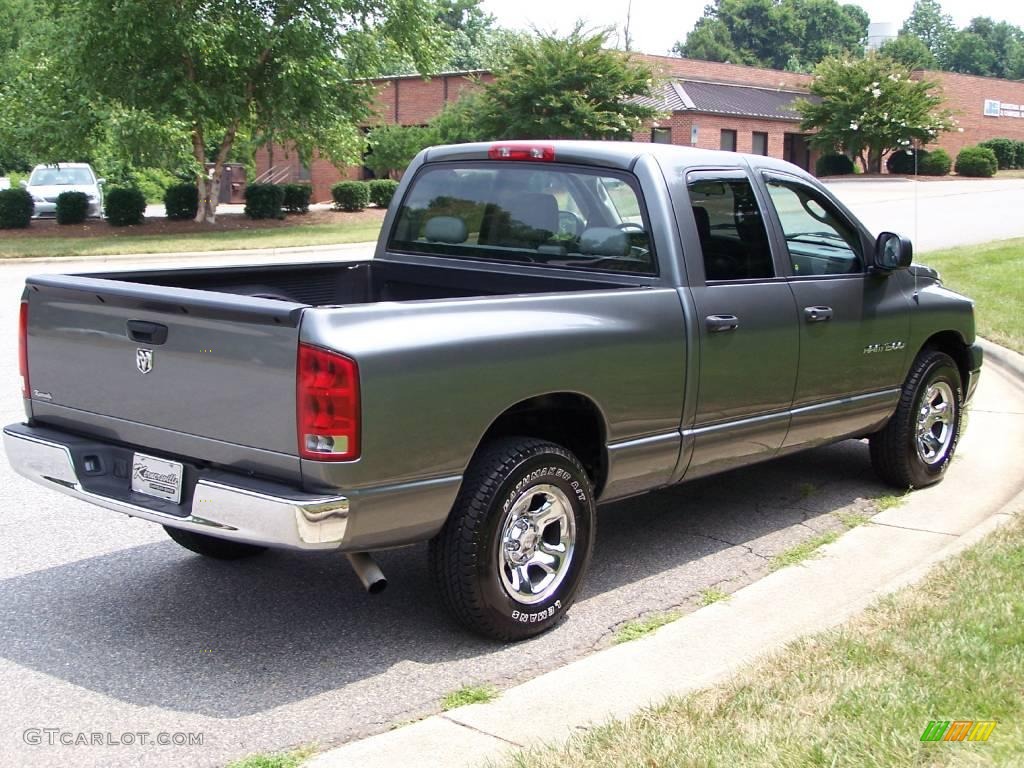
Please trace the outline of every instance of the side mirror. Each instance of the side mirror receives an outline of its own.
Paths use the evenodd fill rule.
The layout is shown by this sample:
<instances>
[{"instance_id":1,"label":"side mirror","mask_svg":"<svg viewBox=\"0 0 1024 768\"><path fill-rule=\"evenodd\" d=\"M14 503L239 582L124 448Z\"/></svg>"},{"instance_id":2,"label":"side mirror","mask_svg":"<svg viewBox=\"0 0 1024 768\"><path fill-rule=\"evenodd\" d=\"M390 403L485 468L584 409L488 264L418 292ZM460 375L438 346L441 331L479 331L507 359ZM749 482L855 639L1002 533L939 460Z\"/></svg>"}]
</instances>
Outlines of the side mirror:
<instances>
[{"instance_id":1,"label":"side mirror","mask_svg":"<svg viewBox=\"0 0 1024 768\"><path fill-rule=\"evenodd\" d=\"M913 257L913 248L910 240L900 235L889 232L883 232L876 238L875 261L874 265L877 271L888 273L907 268L911 265Z\"/></svg>"},{"instance_id":2,"label":"side mirror","mask_svg":"<svg viewBox=\"0 0 1024 768\"><path fill-rule=\"evenodd\" d=\"M97 180L97 185L103 185L107 182L105 178L100 178L98 179Z\"/></svg>"},{"instance_id":3,"label":"side mirror","mask_svg":"<svg viewBox=\"0 0 1024 768\"><path fill-rule=\"evenodd\" d=\"M27 188L28 184L27 180L23 180L25 179L19 181L19 186L23 188Z\"/></svg>"}]
</instances>

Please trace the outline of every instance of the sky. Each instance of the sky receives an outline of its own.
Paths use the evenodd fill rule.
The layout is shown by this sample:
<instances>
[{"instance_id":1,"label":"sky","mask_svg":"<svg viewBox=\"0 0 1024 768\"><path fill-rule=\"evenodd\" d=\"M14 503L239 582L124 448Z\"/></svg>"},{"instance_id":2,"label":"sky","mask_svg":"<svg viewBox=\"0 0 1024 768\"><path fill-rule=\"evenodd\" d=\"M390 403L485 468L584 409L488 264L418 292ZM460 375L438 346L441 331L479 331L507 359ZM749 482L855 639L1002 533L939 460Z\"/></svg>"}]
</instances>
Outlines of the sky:
<instances>
[{"instance_id":1,"label":"sky","mask_svg":"<svg viewBox=\"0 0 1024 768\"><path fill-rule=\"evenodd\" d=\"M625 22L629 0L484 0L483 7L496 17L500 26L525 29L534 26L547 30L566 31L580 18L593 27L618 26L620 30ZM667 54L675 42L684 39L702 13L707 0L632 0L631 30L635 50L656 54ZM958 27L965 26L974 16L985 15L1024 27L1024 0L943 0L943 7ZM872 22L895 22L899 27L911 11L914 0L853 0L870 14Z\"/></svg>"}]
</instances>

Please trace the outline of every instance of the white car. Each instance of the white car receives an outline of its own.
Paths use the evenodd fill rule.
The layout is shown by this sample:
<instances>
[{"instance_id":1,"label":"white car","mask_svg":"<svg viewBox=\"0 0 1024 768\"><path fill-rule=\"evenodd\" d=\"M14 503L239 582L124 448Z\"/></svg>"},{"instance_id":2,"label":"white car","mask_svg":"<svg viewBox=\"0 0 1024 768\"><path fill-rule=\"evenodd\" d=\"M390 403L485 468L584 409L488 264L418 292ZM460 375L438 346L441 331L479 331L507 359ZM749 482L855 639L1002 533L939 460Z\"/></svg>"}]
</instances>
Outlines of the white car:
<instances>
[{"instance_id":1,"label":"white car","mask_svg":"<svg viewBox=\"0 0 1024 768\"><path fill-rule=\"evenodd\" d=\"M33 218L51 218L56 216L56 200L62 192L76 191L85 193L89 199L88 216L97 218L102 216L103 204L102 186L106 180L97 177L90 165L86 163L62 163L54 165L37 165L33 170L27 182L22 182L22 186L31 194L35 204Z\"/></svg>"},{"instance_id":2,"label":"white car","mask_svg":"<svg viewBox=\"0 0 1024 768\"><path fill-rule=\"evenodd\" d=\"M0 190L10 189L10 179L6 177L0 177Z\"/></svg>"}]
</instances>

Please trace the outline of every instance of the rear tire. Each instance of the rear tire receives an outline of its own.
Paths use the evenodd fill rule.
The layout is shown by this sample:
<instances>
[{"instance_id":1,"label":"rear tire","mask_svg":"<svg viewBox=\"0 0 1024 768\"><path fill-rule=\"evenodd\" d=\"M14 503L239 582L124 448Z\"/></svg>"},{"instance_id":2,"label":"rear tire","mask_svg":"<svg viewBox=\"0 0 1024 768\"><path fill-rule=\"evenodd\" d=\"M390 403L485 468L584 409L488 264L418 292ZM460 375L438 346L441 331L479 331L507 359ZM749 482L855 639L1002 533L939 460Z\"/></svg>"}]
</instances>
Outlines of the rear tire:
<instances>
[{"instance_id":1,"label":"rear tire","mask_svg":"<svg viewBox=\"0 0 1024 768\"><path fill-rule=\"evenodd\" d=\"M442 530L429 544L430 572L446 607L458 622L478 634L496 640L519 640L540 634L558 623L572 604L589 563L595 534L595 507L590 479L574 455L563 447L540 439L504 438L484 446L468 467L459 495Z\"/></svg>"},{"instance_id":2,"label":"rear tire","mask_svg":"<svg viewBox=\"0 0 1024 768\"><path fill-rule=\"evenodd\" d=\"M884 428L870 437L870 454L874 470L886 483L902 489L926 487L941 481L953 457L960 436L963 408L963 391L959 370L950 356L937 350L924 350L916 358L904 385L896 411Z\"/></svg>"},{"instance_id":3,"label":"rear tire","mask_svg":"<svg viewBox=\"0 0 1024 768\"><path fill-rule=\"evenodd\" d=\"M195 553L208 557L221 560L234 560L256 555L266 551L265 547L227 540L176 528L163 526L169 537L181 546Z\"/></svg>"}]
</instances>

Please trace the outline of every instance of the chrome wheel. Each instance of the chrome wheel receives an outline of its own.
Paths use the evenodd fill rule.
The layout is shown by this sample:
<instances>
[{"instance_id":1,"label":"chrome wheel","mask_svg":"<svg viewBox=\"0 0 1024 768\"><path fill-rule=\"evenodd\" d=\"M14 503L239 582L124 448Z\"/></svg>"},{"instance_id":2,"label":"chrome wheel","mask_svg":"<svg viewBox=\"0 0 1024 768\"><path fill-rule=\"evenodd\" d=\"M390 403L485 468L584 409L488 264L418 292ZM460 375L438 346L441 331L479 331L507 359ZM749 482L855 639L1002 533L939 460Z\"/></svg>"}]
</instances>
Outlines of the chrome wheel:
<instances>
[{"instance_id":1,"label":"chrome wheel","mask_svg":"<svg viewBox=\"0 0 1024 768\"><path fill-rule=\"evenodd\" d=\"M916 448L919 458L928 465L934 465L943 459L953 438L957 413L957 403L951 386L944 381L937 381L929 386L922 397L918 411L916 437Z\"/></svg>"},{"instance_id":2,"label":"chrome wheel","mask_svg":"<svg viewBox=\"0 0 1024 768\"><path fill-rule=\"evenodd\" d=\"M544 484L525 489L511 506L502 524L497 566L502 584L509 595L519 603L530 605L542 602L551 596L561 584L569 570L575 549L576 527L571 503L562 490L555 486Z\"/></svg>"}]
</instances>

